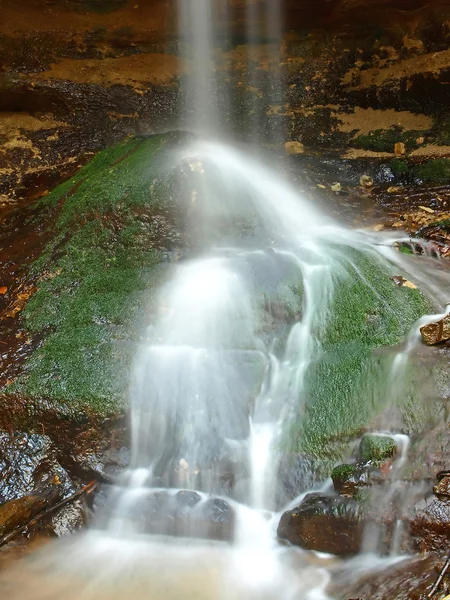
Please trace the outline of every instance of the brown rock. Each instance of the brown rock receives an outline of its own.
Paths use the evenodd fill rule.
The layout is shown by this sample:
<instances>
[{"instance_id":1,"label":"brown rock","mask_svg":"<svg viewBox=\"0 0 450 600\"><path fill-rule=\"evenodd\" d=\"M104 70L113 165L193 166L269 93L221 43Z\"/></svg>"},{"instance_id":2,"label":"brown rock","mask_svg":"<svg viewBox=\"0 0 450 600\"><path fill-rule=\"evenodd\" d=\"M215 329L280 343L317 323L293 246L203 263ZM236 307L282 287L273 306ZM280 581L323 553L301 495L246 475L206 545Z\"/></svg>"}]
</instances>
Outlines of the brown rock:
<instances>
[{"instance_id":1,"label":"brown rock","mask_svg":"<svg viewBox=\"0 0 450 600\"><path fill-rule=\"evenodd\" d=\"M450 475L444 475L446 476L442 477L433 489L434 493L439 497L446 497L450 498Z\"/></svg>"},{"instance_id":2,"label":"brown rock","mask_svg":"<svg viewBox=\"0 0 450 600\"><path fill-rule=\"evenodd\" d=\"M328 591L329 596L340 600L354 598L376 600L420 600L425 597L436 580L442 565L440 560L433 556L421 557L404 560L399 563L386 567L381 571L375 568L362 573L357 570L353 573L345 572L345 576L330 584Z\"/></svg>"},{"instance_id":3,"label":"brown rock","mask_svg":"<svg viewBox=\"0 0 450 600\"><path fill-rule=\"evenodd\" d=\"M450 500L446 498L439 498L432 496L416 503L412 508L410 514L409 531L411 538L412 550L416 552L432 552L438 554L443 555L448 553L448 542L450 538Z\"/></svg>"},{"instance_id":4,"label":"brown rock","mask_svg":"<svg viewBox=\"0 0 450 600\"><path fill-rule=\"evenodd\" d=\"M447 315L439 321L434 323L431 323L422 327L420 331L422 338L425 344L430 345L435 345L450 339L450 315Z\"/></svg>"},{"instance_id":5,"label":"brown rock","mask_svg":"<svg viewBox=\"0 0 450 600\"><path fill-rule=\"evenodd\" d=\"M332 553L338 555L348 555L358 553L361 545L365 522L359 503L353 498L316 493L312 493L307 495L299 506L291 510L286 511L282 516L277 531L279 537L286 539L293 544L312 550Z\"/></svg>"},{"instance_id":6,"label":"brown rock","mask_svg":"<svg viewBox=\"0 0 450 600\"><path fill-rule=\"evenodd\" d=\"M8 534L18 527L24 526L34 517L48 506L48 499L42 496L35 494L12 500L0 506L0 538Z\"/></svg>"}]
</instances>

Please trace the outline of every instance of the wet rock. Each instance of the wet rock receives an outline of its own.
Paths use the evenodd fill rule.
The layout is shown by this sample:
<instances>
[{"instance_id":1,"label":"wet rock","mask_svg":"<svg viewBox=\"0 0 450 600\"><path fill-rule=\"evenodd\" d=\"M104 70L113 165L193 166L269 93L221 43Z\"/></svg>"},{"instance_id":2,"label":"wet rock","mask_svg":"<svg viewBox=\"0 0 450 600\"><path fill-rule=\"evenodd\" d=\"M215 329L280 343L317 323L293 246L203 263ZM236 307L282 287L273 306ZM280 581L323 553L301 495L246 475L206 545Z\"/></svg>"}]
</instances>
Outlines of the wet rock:
<instances>
[{"instance_id":1,"label":"wet rock","mask_svg":"<svg viewBox=\"0 0 450 600\"><path fill-rule=\"evenodd\" d=\"M53 480L58 481L62 495L68 495L74 491L74 487L68 472L58 463L56 450L50 438L44 435L21 433L10 435L4 432L0 432L0 503L31 493L37 487Z\"/></svg>"},{"instance_id":2,"label":"wet rock","mask_svg":"<svg viewBox=\"0 0 450 600\"><path fill-rule=\"evenodd\" d=\"M62 537L71 534L84 527L86 523L86 515L83 500L77 500L64 507L52 517L51 522L49 525L52 533L58 537Z\"/></svg>"},{"instance_id":3,"label":"wet rock","mask_svg":"<svg viewBox=\"0 0 450 600\"><path fill-rule=\"evenodd\" d=\"M384 600L420 600L425 597L438 577L442 564L440 560L433 556L403 560L390 566L384 565L378 568L371 564L361 571L350 566L334 577L327 591L330 596L339 600L357 599Z\"/></svg>"},{"instance_id":4,"label":"wet rock","mask_svg":"<svg viewBox=\"0 0 450 600\"><path fill-rule=\"evenodd\" d=\"M362 487L370 485L370 465L361 464L355 463L357 464L346 464L340 465L334 468L331 474L331 477L333 481L334 489L340 494L348 496L352 496Z\"/></svg>"},{"instance_id":5,"label":"wet rock","mask_svg":"<svg viewBox=\"0 0 450 600\"><path fill-rule=\"evenodd\" d=\"M53 480L44 482L40 488L31 494L12 500L0 505L0 537L7 535L15 529L26 525L35 516L48 507L59 501L62 497L62 490L56 477Z\"/></svg>"},{"instance_id":6,"label":"wet rock","mask_svg":"<svg viewBox=\"0 0 450 600\"><path fill-rule=\"evenodd\" d=\"M420 332L422 337L423 342L428 345L435 345L450 339L450 315L448 315L443 318L435 323L431 323L420 328Z\"/></svg>"},{"instance_id":7,"label":"wet rock","mask_svg":"<svg viewBox=\"0 0 450 600\"><path fill-rule=\"evenodd\" d=\"M362 437L358 451L359 457L362 461L367 462L371 461L377 463L386 461L393 458L398 450L394 439L388 435L367 434Z\"/></svg>"},{"instance_id":8,"label":"wet rock","mask_svg":"<svg viewBox=\"0 0 450 600\"><path fill-rule=\"evenodd\" d=\"M225 500L218 498L206 498L193 491L184 490L175 494L167 492L151 492L134 507L130 518L137 519L142 530L152 534L167 535L181 537L192 537L230 541L234 538L235 513L230 504Z\"/></svg>"},{"instance_id":9,"label":"wet rock","mask_svg":"<svg viewBox=\"0 0 450 600\"><path fill-rule=\"evenodd\" d=\"M438 474L438 483L434 486L433 490L436 496L441 497L450 498L450 473L446 471L447 472L442 472Z\"/></svg>"},{"instance_id":10,"label":"wet rock","mask_svg":"<svg viewBox=\"0 0 450 600\"><path fill-rule=\"evenodd\" d=\"M409 512L409 532L411 539L411 549L415 552L430 552L443 555L448 553L448 541L450 538L450 499L443 497L430 496L417 502Z\"/></svg>"},{"instance_id":11,"label":"wet rock","mask_svg":"<svg viewBox=\"0 0 450 600\"><path fill-rule=\"evenodd\" d=\"M278 536L306 549L332 553L338 555L348 555L355 554L360 550L364 528L364 516L362 507L355 499L347 497L327 495L318 493L307 494L299 506L291 510L286 511L282 516L278 528Z\"/></svg>"}]
</instances>

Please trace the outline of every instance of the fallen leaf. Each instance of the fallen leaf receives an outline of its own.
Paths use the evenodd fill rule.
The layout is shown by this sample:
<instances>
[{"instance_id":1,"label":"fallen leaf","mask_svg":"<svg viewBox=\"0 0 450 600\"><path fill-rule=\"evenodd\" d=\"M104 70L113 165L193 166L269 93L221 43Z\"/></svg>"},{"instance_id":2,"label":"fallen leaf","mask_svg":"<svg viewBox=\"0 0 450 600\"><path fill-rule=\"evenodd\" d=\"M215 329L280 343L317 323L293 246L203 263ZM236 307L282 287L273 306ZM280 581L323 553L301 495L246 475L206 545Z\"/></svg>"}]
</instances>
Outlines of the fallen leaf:
<instances>
[{"instance_id":1,"label":"fallen leaf","mask_svg":"<svg viewBox=\"0 0 450 600\"><path fill-rule=\"evenodd\" d=\"M0 289L0 295L2 295L6 294L8 289L7 286L1 286Z\"/></svg>"},{"instance_id":2,"label":"fallen leaf","mask_svg":"<svg viewBox=\"0 0 450 600\"><path fill-rule=\"evenodd\" d=\"M322 189L326 189L326 186L322 184L317 184L317 187Z\"/></svg>"},{"instance_id":3,"label":"fallen leaf","mask_svg":"<svg viewBox=\"0 0 450 600\"><path fill-rule=\"evenodd\" d=\"M417 286L408 280L404 280L402 284L403 287L407 287L413 289L417 289Z\"/></svg>"},{"instance_id":4,"label":"fallen leaf","mask_svg":"<svg viewBox=\"0 0 450 600\"><path fill-rule=\"evenodd\" d=\"M373 230L377 232L380 231L384 230L385 227L384 224L378 224L374 226Z\"/></svg>"},{"instance_id":5,"label":"fallen leaf","mask_svg":"<svg viewBox=\"0 0 450 600\"><path fill-rule=\"evenodd\" d=\"M428 207L423 206L419 206L420 209L429 213L434 213L434 210Z\"/></svg>"}]
</instances>

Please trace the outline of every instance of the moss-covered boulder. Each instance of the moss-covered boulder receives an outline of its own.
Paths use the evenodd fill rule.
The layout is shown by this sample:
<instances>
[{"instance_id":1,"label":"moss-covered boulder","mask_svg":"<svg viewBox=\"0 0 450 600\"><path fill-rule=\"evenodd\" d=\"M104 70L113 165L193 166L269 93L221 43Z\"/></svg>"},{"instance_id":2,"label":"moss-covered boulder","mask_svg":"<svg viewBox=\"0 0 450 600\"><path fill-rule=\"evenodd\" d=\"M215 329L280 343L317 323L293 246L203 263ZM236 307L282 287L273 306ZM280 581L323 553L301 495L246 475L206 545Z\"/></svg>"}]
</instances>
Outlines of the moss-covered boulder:
<instances>
[{"instance_id":1,"label":"moss-covered boulder","mask_svg":"<svg viewBox=\"0 0 450 600\"><path fill-rule=\"evenodd\" d=\"M390 402L401 402L405 406L418 401L413 385L414 374L410 373L404 378L405 387L399 384L395 391L390 380L393 357L396 351L393 347L403 342L413 323L430 309L429 304L419 290L397 285L392 281L389 266L372 250L329 246L329 253L337 253L340 265L334 274L334 291L328 312L328 317L317 334L320 346L309 367L305 379L305 387L299 402L302 408L288 430L287 442L290 450L330 460L327 473L331 471L333 463L340 459L349 439L359 437L365 425Z\"/></svg>"},{"instance_id":2,"label":"moss-covered boulder","mask_svg":"<svg viewBox=\"0 0 450 600\"><path fill-rule=\"evenodd\" d=\"M28 219L37 228L48 228L50 240L37 260L30 265L27 277L33 284L33 292L20 318L26 336L36 341L37 347L25 361L21 375L13 381L9 381L4 392L30 398L40 398L102 413L120 408L128 382L128 370L134 352L135 342L149 320L148 307L152 300L152 291L164 275L164 265L184 243L177 201L183 189L179 174L166 168L167 155L180 142L180 134L172 133L131 139L98 154L72 178L38 201Z\"/></svg>"},{"instance_id":3,"label":"moss-covered boulder","mask_svg":"<svg viewBox=\"0 0 450 600\"><path fill-rule=\"evenodd\" d=\"M392 459L394 458L397 451L397 446L395 441L392 437L385 435L367 434L362 437L359 447L359 456L363 461L377 463Z\"/></svg>"}]
</instances>

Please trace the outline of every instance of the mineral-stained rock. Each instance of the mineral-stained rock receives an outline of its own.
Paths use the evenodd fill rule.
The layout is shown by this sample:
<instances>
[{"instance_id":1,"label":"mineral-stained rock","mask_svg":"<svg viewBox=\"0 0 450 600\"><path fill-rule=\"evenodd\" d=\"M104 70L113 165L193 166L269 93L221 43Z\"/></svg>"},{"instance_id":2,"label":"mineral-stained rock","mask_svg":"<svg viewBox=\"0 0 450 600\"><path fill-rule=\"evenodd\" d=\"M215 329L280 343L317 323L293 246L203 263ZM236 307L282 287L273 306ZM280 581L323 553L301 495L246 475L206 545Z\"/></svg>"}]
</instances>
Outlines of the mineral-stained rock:
<instances>
[{"instance_id":1,"label":"mineral-stained rock","mask_svg":"<svg viewBox=\"0 0 450 600\"><path fill-rule=\"evenodd\" d=\"M450 315L447 315L440 320L436 322L421 327L420 332L423 340L425 344L430 345L435 345L450 339Z\"/></svg>"},{"instance_id":2,"label":"mineral-stained rock","mask_svg":"<svg viewBox=\"0 0 450 600\"><path fill-rule=\"evenodd\" d=\"M278 528L278 536L285 539L294 544L307 549L331 553L339 555L348 555L355 554L360 550L364 527L364 517L363 510L359 502L352 498L315 493L307 495L299 506L291 510L286 511L282 516Z\"/></svg>"}]
</instances>

